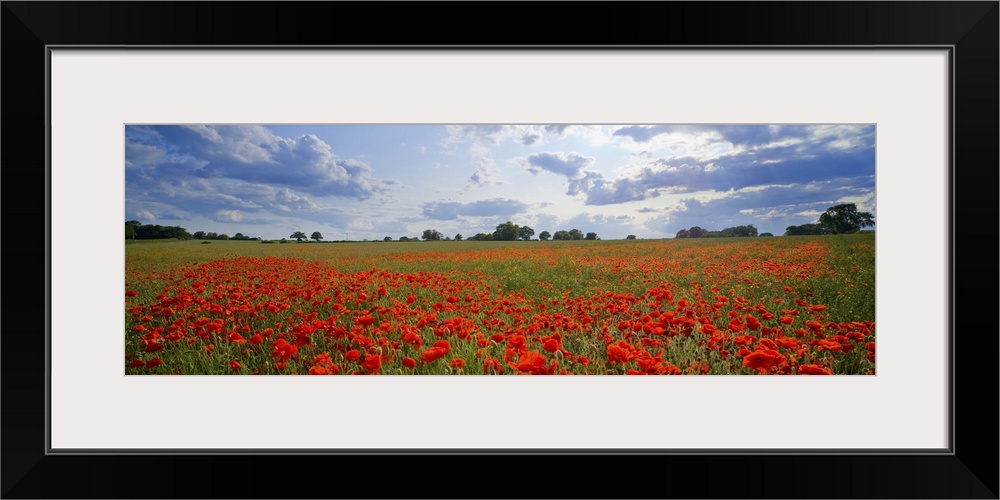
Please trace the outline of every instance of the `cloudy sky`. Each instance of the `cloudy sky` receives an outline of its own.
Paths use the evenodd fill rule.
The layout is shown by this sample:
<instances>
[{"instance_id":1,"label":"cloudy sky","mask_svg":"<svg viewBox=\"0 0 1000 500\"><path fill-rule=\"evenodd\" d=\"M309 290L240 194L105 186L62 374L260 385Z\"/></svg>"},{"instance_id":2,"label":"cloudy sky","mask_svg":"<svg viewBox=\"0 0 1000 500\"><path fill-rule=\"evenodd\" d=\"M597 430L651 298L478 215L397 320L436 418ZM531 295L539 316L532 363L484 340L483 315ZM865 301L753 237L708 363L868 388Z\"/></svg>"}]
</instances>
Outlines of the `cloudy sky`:
<instances>
[{"instance_id":1,"label":"cloudy sky","mask_svg":"<svg viewBox=\"0 0 1000 500\"><path fill-rule=\"evenodd\" d=\"M852 202L875 216L875 125L533 125L186 125L132 125L125 128L125 220L187 228L188 232L202 231L280 239L297 231L322 233L326 240L419 237L425 229L435 229L450 237L488 233L507 220L533 228L536 233L575 229L596 233L602 239L673 237L678 230L695 226L711 230L752 223L759 231L782 235L787 226L814 222L828 206Z\"/></svg>"}]
</instances>

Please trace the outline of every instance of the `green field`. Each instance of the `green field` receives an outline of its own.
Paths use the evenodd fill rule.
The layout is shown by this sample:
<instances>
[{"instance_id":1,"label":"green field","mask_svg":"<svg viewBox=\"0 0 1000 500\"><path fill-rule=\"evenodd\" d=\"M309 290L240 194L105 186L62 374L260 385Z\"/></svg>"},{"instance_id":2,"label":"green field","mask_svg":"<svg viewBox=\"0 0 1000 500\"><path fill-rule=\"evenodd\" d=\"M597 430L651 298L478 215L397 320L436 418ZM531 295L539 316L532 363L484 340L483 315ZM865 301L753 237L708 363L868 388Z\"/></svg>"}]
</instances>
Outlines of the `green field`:
<instances>
[{"instance_id":1,"label":"green field","mask_svg":"<svg viewBox=\"0 0 1000 500\"><path fill-rule=\"evenodd\" d=\"M474 241L303 243L263 243L256 241L191 241L126 242L125 371L129 374L547 374L874 374L875 312L875 232L854 235L660 240L478 242Z\"/></svg>"}]
</instances>

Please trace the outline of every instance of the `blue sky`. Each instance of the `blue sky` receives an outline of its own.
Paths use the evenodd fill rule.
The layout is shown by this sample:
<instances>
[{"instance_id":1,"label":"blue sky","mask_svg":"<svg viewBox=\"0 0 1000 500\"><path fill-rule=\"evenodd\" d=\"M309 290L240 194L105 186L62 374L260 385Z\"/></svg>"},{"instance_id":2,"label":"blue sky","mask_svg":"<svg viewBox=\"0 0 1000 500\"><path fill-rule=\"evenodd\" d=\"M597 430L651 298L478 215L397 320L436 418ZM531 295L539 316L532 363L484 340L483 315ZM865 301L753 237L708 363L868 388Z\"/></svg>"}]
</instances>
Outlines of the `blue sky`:
<instances>
[{"instance_id":1,"label":"blue sky","mask_svg":"<svg viewBox=\"0 0 1000 500\"><path fill-rule=\"evenodd\" d=\"M875 213L875 125L477 125L130 125L125 128L125 217L145 224L178 225L190 230L281 239L296 231L321 232L326 240L420 237L425 229L435 229L450 237L492 232L507 219L541 232L576 229L596 233L602 239L673 237L678 230L695 226L711 230L752 223L759 231L782 235L787 226L814 222L825 209L839 203L856 203L860 210Z\"/></svg>"}]
</instances>

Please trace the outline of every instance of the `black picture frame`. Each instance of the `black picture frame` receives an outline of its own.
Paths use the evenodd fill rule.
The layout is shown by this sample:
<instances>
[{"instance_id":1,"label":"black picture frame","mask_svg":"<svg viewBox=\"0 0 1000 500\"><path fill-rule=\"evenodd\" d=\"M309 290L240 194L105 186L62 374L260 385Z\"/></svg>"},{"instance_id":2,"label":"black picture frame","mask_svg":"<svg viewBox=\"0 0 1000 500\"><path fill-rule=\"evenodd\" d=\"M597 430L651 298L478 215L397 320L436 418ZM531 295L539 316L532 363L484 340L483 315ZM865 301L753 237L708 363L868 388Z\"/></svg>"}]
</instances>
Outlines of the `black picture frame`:
<instances>
[{"instance_id":1,"label":"black picture frame","mask_svg":"<svg viewBox=\"0 0 1000 500\"><path fill-rule=\"evenodd\" d=\"M2 497L7 498L168 498L445 497L903 498L998 498L997 381L996 271L997 239L978 222L996 217L998 197L999 2L729 2L555 3L555 11L572 9L572 18L544 14L537 3L135 2L4 2L0 11L3 141L0 157L7 178L6 229L5 261L19 268L43 270L45 279L9 280L2 343ZM687 454L683 455L481 454L368 454L334 457L318 455L205 454L55 455L46 452L47 291L50 244L60 236L48 233L47 166L47 47L166 46L417 46L628 46L854 48L949 46L952 60L952 276L952 447L948 454ZM465 491L448 478L470 473L485 485L481 491ZM554 462L579 468L578 478L553 474ZM437 478L427 474L427 463L442 472Z\"/></svg>"}]
</instances>

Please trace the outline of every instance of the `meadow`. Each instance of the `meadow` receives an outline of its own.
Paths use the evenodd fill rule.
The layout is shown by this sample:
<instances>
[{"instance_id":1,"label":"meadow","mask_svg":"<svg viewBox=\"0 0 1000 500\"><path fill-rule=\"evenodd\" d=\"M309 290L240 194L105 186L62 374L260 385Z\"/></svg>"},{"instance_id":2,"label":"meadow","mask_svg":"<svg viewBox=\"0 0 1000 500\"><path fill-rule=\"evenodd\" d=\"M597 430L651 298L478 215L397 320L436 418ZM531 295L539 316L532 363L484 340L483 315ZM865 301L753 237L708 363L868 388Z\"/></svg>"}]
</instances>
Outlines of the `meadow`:
<instances>
[{"instance_id":1,"label":"meadow","mask_svg":"<svg viewBox=\"0 0 1000 500\"><path fill-rule=\"evenodd\" d=\"M126 374L248 375L253 374L509 375L530 374L599 375L639 374L662 375L783 375L806 374L865 375L875 374L875 234L867 232L845 235L650 240L481 242L475 241L311 243L262 244L256 241L189 241L145 242L125 245L124 370Z\"/></svg>"}]
</instances>

